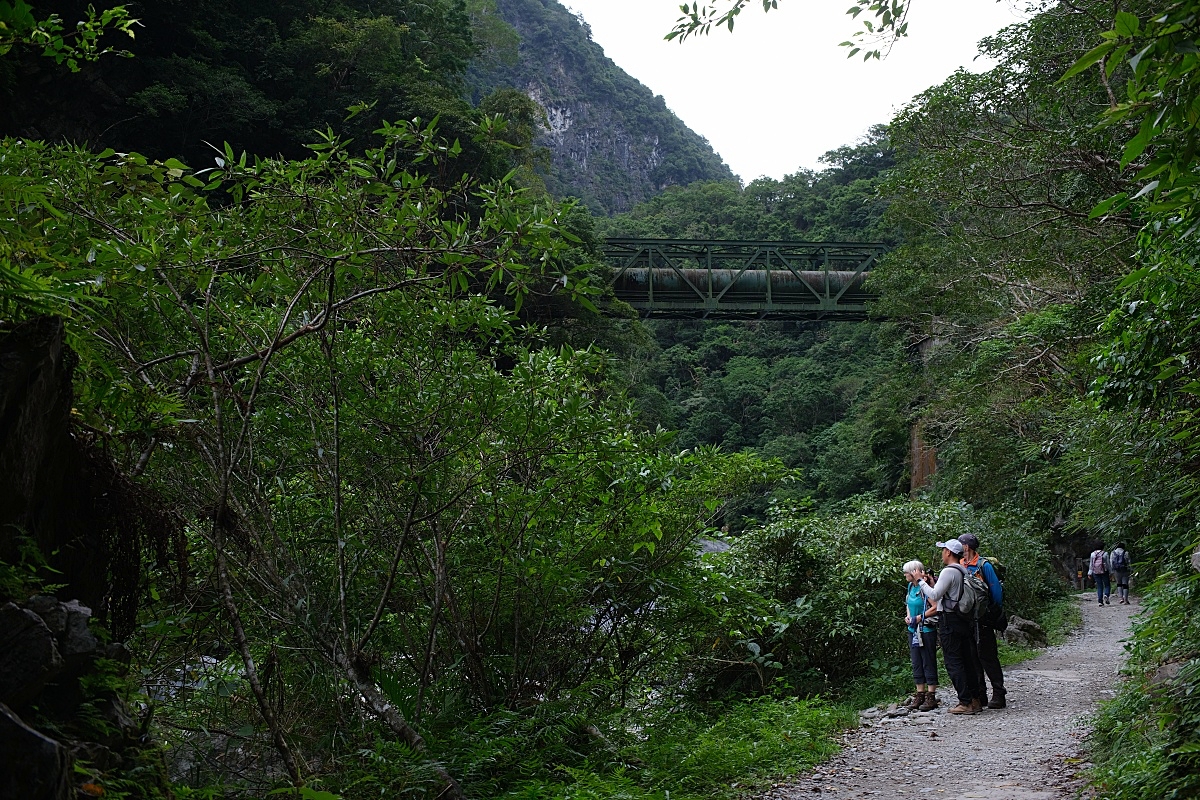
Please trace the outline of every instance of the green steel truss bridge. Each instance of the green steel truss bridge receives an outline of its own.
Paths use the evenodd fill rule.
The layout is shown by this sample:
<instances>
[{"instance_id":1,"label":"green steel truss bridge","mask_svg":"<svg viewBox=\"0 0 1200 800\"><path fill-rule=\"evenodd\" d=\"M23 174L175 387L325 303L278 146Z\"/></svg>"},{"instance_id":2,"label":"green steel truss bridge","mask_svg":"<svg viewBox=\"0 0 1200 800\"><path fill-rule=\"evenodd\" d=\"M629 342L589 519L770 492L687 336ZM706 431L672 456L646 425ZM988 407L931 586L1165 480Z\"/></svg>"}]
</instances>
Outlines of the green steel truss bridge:
<instances>
[{"instance_id":1,"label":"green steel truss bridge","mask_svg":"<svg viewBox=\"0 0 1200 800\"><path fill-rule=\"evenodd\" d=\"M604 253L613 271L614 296L632 306L644 317L677 318L866 320L868 302L876 297L863 286L870 269L885 250L884 245L871 243L820 242L720 241L612 238L605 241Z\"/></svg>"}]
</instances>

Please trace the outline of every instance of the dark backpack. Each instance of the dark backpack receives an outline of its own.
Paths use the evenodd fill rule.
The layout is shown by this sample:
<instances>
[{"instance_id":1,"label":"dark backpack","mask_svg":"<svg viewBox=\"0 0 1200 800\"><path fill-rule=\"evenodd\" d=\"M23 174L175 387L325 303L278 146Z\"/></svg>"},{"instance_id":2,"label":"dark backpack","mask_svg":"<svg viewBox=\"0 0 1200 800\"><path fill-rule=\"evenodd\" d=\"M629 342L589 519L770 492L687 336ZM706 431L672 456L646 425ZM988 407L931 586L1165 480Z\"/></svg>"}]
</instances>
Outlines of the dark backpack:
<instances>
[{"instance_id":1,"label":"dark backpack","mask_svg":"<svg viewBox=\"0 0 1200 800\"><path fill-rule=\"evenodd\" d=\"M963 581L958 598L947 602L948 609L968 619L978 621L987 616L990 602L990 592L985 581L978 573L972 573L965 567L959 564L952 564L951 567L956 568L962 573Z\"/></svg>"},{"instance_id":2,"label":"dark backpack","mask_svg":"<svg viewBox=\"0 0 1200 800\"><path fill-rule=\"evenodd\" d=\"M1008 628L1008 617L1002 606L992 601L990 587L989 587L987 610L981 621L994 630L1002 632ZM988 584L983 567L983 561L991 564L996 578L999 582L1002 591L1007 568L998 558L981 556L979 560L979 568L976 573L984 583Z\"/></svg>"},{"instance_id":3,"label":"dark backpack","mask_svg":"<svg viewBox=\"0 0 1200 800\"><path fill-rule=\"evenodd\" d=\"M1127 551L1121 548L1113 550L1110 556L1110 563L1113 570L1118 570L1123 571L1128 569L1129 565L1129 559Z\"/></svg>"}]
</instances>

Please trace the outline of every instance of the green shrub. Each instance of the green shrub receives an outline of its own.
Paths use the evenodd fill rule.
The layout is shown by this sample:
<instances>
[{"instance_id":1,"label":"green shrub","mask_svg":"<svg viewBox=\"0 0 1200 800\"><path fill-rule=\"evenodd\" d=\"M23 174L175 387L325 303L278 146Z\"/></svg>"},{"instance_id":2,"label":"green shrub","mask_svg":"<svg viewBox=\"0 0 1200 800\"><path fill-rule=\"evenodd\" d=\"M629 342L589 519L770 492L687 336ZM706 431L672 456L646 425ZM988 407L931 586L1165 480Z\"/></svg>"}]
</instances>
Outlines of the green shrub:
<instances>
[{"instance_id":1,"label":"green shrub","mask_svg":"<svg viewBox=\"0 0 1200 800\"><path fill-rule=\"evenodd\" d=\"M1095 767L1091 777L1098 796L1107 800L1158 800L1162 798L1192 798L1200 795L1200 621L1193 612L1200 599L1200 575L1167 572L1144 590L1142 613L1135 622L1125 674L1128 678L1115 699L1104 704L1095 719L1095 730L1091 739Z\"/></svg>"},{"instance_id":2,"label":"green shrub","mask_svg":"<svg viewBox=\"0 0 1200 800\"><path fill-rule=\"evenodd\" d=\"M611 739L601 743L586 757L576 751L568 763L554 763L554 759L569 754L560 744L542 739L543 750L530 741L520 741L528 756L540 754L541 772L505 790L496 784L471 783L470 794L516 800L608 800L619 797L631 800L695 800L739 796L748 788L806 769L837 752L833 735L852 722L853 715L821 701L763 697L731 704L710 715L662 710L612 721ZM479 740L477 757L489 743ZM565 731L565 742L576 732ZM539 760L530 758L529 767Z\"/></svg>"}]
</instances>

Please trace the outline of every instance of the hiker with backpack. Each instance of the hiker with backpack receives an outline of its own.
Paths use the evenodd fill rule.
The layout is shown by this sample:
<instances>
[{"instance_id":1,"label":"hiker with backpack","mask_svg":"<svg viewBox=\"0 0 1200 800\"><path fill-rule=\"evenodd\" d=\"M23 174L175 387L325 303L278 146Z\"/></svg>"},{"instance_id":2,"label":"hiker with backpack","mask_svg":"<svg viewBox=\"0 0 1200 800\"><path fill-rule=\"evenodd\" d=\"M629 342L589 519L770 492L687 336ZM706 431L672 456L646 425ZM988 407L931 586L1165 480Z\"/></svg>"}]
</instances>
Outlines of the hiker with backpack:
<instances>
[{"instance_id":1,"label":"hiker with backpack","mask_svg":"<svg viewBox=\"0 0 1200 800\"><path fill-rule=\"evenodd\" d=\"M1123 543L1118 543L1110 555L1111 580L1117 585L1120 604L1130 604L1129 597L1129 580L1131 565L1131 558Z\"/></svg>"},{"instance_id":2,"label":"hiker with backpack","mask_svg":"<svg viewBox=\"0 0 1200 800\"><path fill-rule=\"evenodd\" d=\"M938 707L936 692L938 687L936 605L929 602L918 588L925 574L923 563L915 560L905 563L903 573L909 584L906 605L906 619L911 662L916 689L915 695L905 705L912 710L929 711Z\"/></svg>"},{"instance_id":3,"label":"hiker with backpack","mask_svg":"<svg viewBox=\"0 0 1200 800\"><path fill-rule=\"evenodd\" d=\"M1111 604L1110 595L1111 591L1110 578L1110 558L1102 545L1090 554L1088 575L1093 579L1096 590L1099 605Z\"/></svg>"},{"instance_id":4,"label":"hiker with backpack","mask_svg":"<svg viewBox=\"0 0 1200 800\"><path fill-rule=\"evenodd\" d=\"M986 604L987 588L961 564L964 548L960 541L952 539L946 542L938 542L944 567L932 588L924 580L924 573L918 574L918 586L928 600L938 604L940 609L939 638L946 668L958 697L958 704L948 711L952 714L975 714L982 710L978 680L978 662L975 639L976 614L980 604L979 598L981 591Z\"/></svg>"},{"instance_id":5,"label":"hiker with backpack","mask_svg":"<svg viewBox=\"0 0 1200 800\"><path fill-rule=\"evenodd\" d=\"M1003 609L1003 589L1000 577L992 561L981 557L978 551L980 542L974 534L968 533L957 537L964 547L963 565L972 573L981 577L989 590L989 603L986 613L979 618L976 642L979 666L978 681L981 692L979 696L981 703L992 709L1002 709L1006 707L1006 695L1003 672L998 653L997 632L1007 628L1007 618ZM991 700L987 695L987 686L984 679L985 675L991 686Z\"/></svg>"}]
</instances>

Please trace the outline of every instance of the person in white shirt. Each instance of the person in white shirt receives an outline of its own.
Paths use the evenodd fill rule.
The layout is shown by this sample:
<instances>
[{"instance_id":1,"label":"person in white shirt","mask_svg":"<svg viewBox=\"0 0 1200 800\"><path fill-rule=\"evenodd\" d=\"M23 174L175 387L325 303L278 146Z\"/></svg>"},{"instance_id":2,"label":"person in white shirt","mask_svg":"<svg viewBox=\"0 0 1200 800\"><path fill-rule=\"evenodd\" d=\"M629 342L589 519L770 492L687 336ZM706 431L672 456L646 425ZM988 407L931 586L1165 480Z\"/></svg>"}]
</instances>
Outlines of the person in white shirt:
<instances>
[{"instance_id":1,"label":"person in white shirt","mask_svg":"<svg viewBox=\"0 0 1200 800\"><path fill-rule=\"evenodd\" d=\"M945 666L958 697L959 703L948 711L952 714L975 714L982 710L981 689L978 683L979 666L975 639L974 620L958 612L957 608L965 590L964 580L967 570L960 564L964 551L962 543L955 538L945 542L937 542L945 567L938 576L935 584L931 588L923 579L918 584L928 600L939 604L940 614L939 637ZM917 577L924 578L923 572Z\"/></svg>"}]
</instances>

